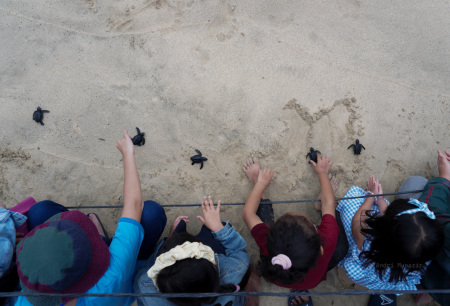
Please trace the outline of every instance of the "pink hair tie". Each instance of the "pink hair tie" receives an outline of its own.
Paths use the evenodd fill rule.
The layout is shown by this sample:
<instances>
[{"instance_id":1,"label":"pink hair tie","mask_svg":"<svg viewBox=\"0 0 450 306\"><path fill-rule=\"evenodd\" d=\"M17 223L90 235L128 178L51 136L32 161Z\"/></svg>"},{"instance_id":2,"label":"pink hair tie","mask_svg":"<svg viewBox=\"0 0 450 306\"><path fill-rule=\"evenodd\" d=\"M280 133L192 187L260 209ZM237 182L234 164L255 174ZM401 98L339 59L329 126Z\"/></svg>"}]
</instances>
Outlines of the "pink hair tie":
<instances>
[{"instance_id":1,"label":"pink hair tie","mask_svg":"<svg viewBox=\"0 0 450 306\"><path fill-rule=\"evenodd\" d=\"M235 292L239 292L240 290L240 286L236 284L235 285L236 288Z\"/></svg>"},{"instance_id":2,"label":"pink hair tie","mask_svg":"<svg viewBox=\"0 0 450 306\"><path fill-rule=\"evenodd\" d=\"M283 254L279 254L271 259L272 266L273 265L281 265L285 271L286 270L289 269L292 265L292 263L289 257Z\"/></svg>"}]
</instances>

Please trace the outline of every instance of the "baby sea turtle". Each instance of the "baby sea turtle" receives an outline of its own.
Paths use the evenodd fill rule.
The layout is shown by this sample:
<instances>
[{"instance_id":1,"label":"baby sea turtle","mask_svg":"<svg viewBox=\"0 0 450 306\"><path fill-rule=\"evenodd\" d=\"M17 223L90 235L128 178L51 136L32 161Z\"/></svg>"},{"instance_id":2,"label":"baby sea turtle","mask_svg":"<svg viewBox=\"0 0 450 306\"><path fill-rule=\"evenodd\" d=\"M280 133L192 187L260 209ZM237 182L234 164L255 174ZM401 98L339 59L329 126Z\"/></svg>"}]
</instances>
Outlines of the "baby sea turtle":
<instances>
[{"instance_id":1,"label":"baby sea turtle","mask_svg":"<svg viewBox=\"0 0 450 306\"><path fill-rule=\"evenodd\" d=\"M359 155L361 152L361 148L365 150L365 147L361 144L359 143L359 139L356 139L356 144L353 144L348 147L349 150L352 146L353 148L353 150L355 155Z\"/></svg>"},{"instance_id":2,"label":"baby sea turtle","mask_svg":"<svg viewBox=\"0 0 450 306\"><path fill-rule=\"evenodd\" d=\"M137 135L132 138L132 141L134 145L136 145L140 146L145 144L145 139L144 137L145 133L143 132L141 133L139 128L136 127L137 133Z\"/></svg>"},{"instance_id":3,"label":"baby sea turtle","mask_svg":"<svg viewBox=\"0 0 450 306\"><path fill-rule=\"evenodd\" d=\"M306 158L310 157L310 160L315 161L313 162L317 163L317 154L321 154L321 152L317 150L316 150L312 147L310 147L310 151L311 152L307 153Z\"/></svg>"},{"instance_id":4,"label":"baby sea turtle","mask_svg":"<svg viewBox=\"0 0 450 306\"><path fill-rule=\"evenodd\" d=\"M44 113L48 113L51 112L47 110L43 110L39 107L37 107L37 109L33 114L33 120L39 123L43 126L44 125L43 121Z\"/></svg>"},{"instance_id":5,"label":"baby sea turtle","mask_svg":"<svg viewBox=\"0 0 450 306\"><path fill-rule=\"evenodd\" d=\"M200 169L204 168L203 167L203 162L206 161L207 161L207 159L206 157L202 157L202 153L199 150L195 149L195 150L198 155L195 155L190 158L192 162L192 166L193 165L196 163L200 163L201 165Z\"/></svg>"}]
</instances>

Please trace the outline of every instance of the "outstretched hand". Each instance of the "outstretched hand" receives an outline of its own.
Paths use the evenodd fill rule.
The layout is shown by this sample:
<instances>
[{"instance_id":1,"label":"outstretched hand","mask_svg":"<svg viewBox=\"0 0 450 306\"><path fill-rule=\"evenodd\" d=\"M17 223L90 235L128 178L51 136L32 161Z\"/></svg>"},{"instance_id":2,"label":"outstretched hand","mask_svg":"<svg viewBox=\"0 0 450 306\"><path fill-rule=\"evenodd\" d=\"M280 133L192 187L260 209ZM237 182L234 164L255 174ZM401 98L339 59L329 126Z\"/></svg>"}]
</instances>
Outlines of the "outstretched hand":
<instances>
[{"instance_id":1,"label":"outstretched hand","mask_svg":"<svg viewBox=\"0 0 450 306\"><path fill-rule=\"evenodd\" d=\"M134 155L135 150L131 138L128 134L128 132L126 129L124 132L124 136L118 141L116 147L117 145L118 150L122 153L123 156L131 154L132 155Z\"/></svg>"},{"instance_id":2,"label":"outstretched hand","mask_svg":"<svg viewBox=\"0 0 450 306\"><path fill-rule=\"evenodd\" d=\"M218 231L224 227L221 222L220 213L220 209L221 201L219 200L216 207L214 207L214 204L210 195L207 199L205 195L203 202L202 200L201 204L203 216L197 216L198 219L207 227L213 232L217 232Z\"/></svg>"},{"instance_id":3,"label":"outstretched hand","mask_svg":"<svg viewBox=\"0 0 450 306\"><path fill-rule=\"evenodd\" d=\"M313 166L315 170L318 175L323 174L327 175L330 168L332 164L332 162L327 156L323 155L318 155L317 158L317 163L316 163L312 160L310 160L310 162Z\"/></svg>"},{"instance_id":4,"label":"outstretched hand","mask_svg":"<svg viewBox=\"0 0 450 306\"><path fill-rule=\"evenodd\" d=\"M168 237L169 238L171 237L174 231L177 227L179 223L183 220L184 222L189 223L189 221L188 216L178 216L174 221L171 227Z\"/></svg>"},{"instance_id":5,"label":"outstretched hand","mask_svg":"<svg viewBox=\"0 0 450 306\"><path fill-rule=\"evenodd\" d=\"M372 174L367 182L367 190L373 193L374 194L383 194L383 192L382 187L377 178L376 180Z\"/></svg>"},{"instance_id":6,"label":"outstretched hand","mask_svg":"<svg viewBox=\"0 0 450 306\"><path fill-rule=\"evenodd\" d=\"M267 168L264 169L259 171L259 172L256 184L260 184L265 188L269 185L272 180L274 176L274 172L271 170Z\"/></svg>"},{"instance_id":7,"label":"outstretched hand","mask_svg":"<svg viewBox=\"0 0 450 306\"><path fill-rule=\"evenodd\" d=\"M438 158L437 162L438 166L439 176L448 179L446 180L450 180L450 152L446 150L444 155L439 149L437 152L438 154Z\"/></svg>"}]
</instances>

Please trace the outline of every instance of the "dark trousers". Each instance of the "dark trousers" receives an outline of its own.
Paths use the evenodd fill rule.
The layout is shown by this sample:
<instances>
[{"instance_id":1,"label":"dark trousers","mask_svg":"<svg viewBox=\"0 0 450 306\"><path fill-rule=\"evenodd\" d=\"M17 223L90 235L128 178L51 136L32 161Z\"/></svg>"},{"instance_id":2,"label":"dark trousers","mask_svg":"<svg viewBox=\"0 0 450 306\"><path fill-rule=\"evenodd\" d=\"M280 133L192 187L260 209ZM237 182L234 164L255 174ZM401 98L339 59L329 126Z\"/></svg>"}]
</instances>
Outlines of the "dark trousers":
<instances>
[{"instance_id":1,"label":"dark trousers","mask_svg":"<svg viewBox=\"0 0 450 306\"><path fill-rule=\"evenodd\" d=\"M161 235L166 225L167 220L164 209L161 205L153 201L145 201L141 220L141 224L144 229L144 238L139 252L138 259L139 260L147 259L151 255L155 248L159 238ZM68 211L63 205L47 200L36 203L36 204L31 207L27 214L28 220L28 227L30 231L35 227L45 222L56 214ZM109 244L111 242L104 238L105 243Z\"/></svg>"},{"instance_id":2,"label":"dark trousers","mask_svg":"<svg viewBox=\"0 0 450 306\"><path fill-rule=\"evenodd\" d=\"M225 254L225 249L221 243L219 241L215 239L211 231L204 225L202 225L202 227L200 231L195 237L199 239L204 244L210 247L215 253L220 254ZM186 228L186 224L185 221L181 220L177 227L174 231L175 233L186 232L187 232ZM221 223L224 225L227 223L223 222Z\"/></svg>"},{"instance_id":3,"label":"dark trousers","mask_svg":"<svg viewBox=\"0 0 450 306\"><path fill-rule=\"evenodd\" d=\"M337 244L336 248L332 256L328 265L328 271L334 268L346 255L349 247L347 238L341 218L340 213L340 212L336 210L335 212L335 216L338 226L340 230L338 237Z\"/></svg>"}]
</instances>

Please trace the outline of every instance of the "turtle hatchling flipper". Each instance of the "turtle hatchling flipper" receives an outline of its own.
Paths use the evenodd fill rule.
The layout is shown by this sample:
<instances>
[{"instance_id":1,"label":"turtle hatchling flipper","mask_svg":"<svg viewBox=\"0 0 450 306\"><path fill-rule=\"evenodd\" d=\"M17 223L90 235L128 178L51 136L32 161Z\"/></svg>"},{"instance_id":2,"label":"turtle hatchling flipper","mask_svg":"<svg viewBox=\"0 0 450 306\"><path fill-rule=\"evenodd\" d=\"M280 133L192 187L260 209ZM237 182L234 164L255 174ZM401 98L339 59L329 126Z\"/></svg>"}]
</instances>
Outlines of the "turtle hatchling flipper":
<instances>
[{"instance_id":1,"label":"turtle hatchling flipper","mask_svg":"<svg viewBox=\"0 0 450 306\"><path fill-rule=\"evenodd\" d=\"M142 145L146 144L145 143L145 138L143 138L142 141Z\"/></svg>"},{"instance_id":2,"label":"turtle hatchling flipper","mask_svg":"<svg viewBox=\"0 0 450 306\"><path fill-rule=\"evenodd\" d=\"M44 123L41 121L40 120L41 126L44 126Z\"/></svg>"},{"instance_id":3,"label":"turtle hatchling flipper","mask_svg":"<svg viewBox=\"0 0 450 306\"><path fill-rule=\"evenodd\" d=\"M365 151L365 148L362 144L361 146Z\"/></svg>"},{"instance_id":4,"label":"turtle hatchling flipper","mask_svg":"<svg viewBox=\"0 0 450 306\"><path fill-rule=\"evenodd\" d=\"M46 113L50 113L50 111L48 110L41 110L41 112Z\"/></svg>"},{"instance_id":5,"label":"turtle hatchling flipper","mask_svg":"<svg viewBox=\"0 0 450 306\"><path fill-rule=\"evenodd\" d=\"M194 165L195 163L193 160L191 165Z\"/></svg>"},{"instance_id":6,"label":"turtle hatchling flipper","mask_svg":"<svg viewBox=\"0 0 450 306\"><path fill-rule=\"evenodd\" d=\"M200 169L204 168L203 167L203 162L202 160Z\"/></svg>"},{"instance_id":7,"label":"turtle hatchling flipper","mask_svg":"<svg viewBox=\"0 0 450 306\"><path fill-rule=\"evenodd\" d=\"M354 146L356 145L354 144L351 145L347 148L349 149Z\"/></svg>"},{"instance_id":8,"label":"turtle hatchling flipper","mask_svg":"<svg viewBox=\"0 0 450 306\"><path fill-rule=\"evenodd\" d=\"M195 149L195 151L198 155L202 156L202 153L197 149Z\"/></svg>"}]
</instances>

